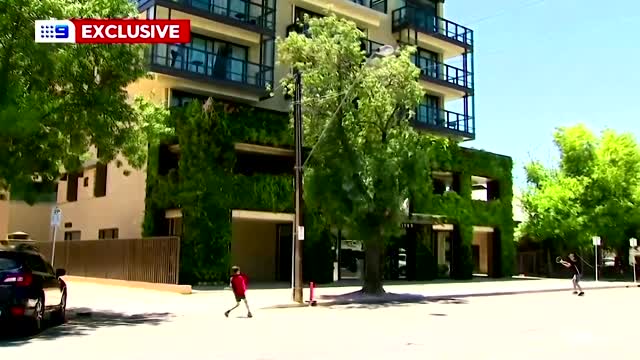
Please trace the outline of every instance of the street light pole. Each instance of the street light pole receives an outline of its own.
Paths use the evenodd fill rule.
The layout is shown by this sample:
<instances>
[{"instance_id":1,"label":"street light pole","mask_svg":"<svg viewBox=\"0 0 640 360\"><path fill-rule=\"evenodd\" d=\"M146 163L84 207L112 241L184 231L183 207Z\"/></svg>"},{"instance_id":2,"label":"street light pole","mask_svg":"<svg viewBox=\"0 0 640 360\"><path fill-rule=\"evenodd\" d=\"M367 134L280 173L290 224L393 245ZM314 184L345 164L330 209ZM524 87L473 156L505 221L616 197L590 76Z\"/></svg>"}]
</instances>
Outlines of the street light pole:
<instances>
[{"instance_id":1,"label":"street light pole","mask_svg":"<svg viewBox=\"0 0 640 360\"><path fill-rule=\"evenodd\" d=\"M304 225L304 217L303 210L304 206L303 193L303 167L306 162L311 156L317 145L322 139L328 126L325 126L318 140L303 163L303 127L302 104L303 99L302 92L302 72L298 69L294 69L295 90L294 93L294 142L295 164L294 168L295 204L295 209L293 233L292 276L293 302L303 303L303 278L302 273L303 241L305 236ZM383 45L366 60L366 65L370 64L370 60L377 57L386 57L395 54L396 50L393 46L387 45ZM335 118L338 112L345 102L348 96L360 79L364 72L362 69L357 78L350 86L332 117Z\"/></svg>"},{"instance_id":2,"label":"street light pole","mask_svg":"<svg viewBox=\"0 0 640 360\"><path fill-rule=\"evenodd\" d=\"M304 234L303 195L303 170L302 166L303 148L303 129L302 106L302 74L297 68L294 72L295 82L294 105L294 120L295 164L294 168L295 184L295 208L294 227L293 231L294 235L293 258L293 302L303 303L303 290L302 263Z\"/></svg>"}]
</instances>

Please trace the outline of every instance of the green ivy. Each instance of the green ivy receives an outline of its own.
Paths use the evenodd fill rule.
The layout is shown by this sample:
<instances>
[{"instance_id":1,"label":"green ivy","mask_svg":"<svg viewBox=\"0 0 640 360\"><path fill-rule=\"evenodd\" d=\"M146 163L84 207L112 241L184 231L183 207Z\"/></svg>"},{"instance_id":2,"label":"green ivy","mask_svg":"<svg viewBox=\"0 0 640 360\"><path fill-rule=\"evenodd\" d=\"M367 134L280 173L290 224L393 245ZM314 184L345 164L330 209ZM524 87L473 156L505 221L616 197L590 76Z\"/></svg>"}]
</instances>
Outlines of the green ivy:
<instances>
[{"instance_id":1,"label":"green ivy","mask_svg":"<svg viewBox=\"0 0 640 360\"><path fill-rule=\"evenodd\" d=\"M217 103L204 105L209 110L203 114L201 104L194 102L187 109L173 109L173 120L181 152L179 167L162 176L158 174L159 162L158 147L151 148L149 154L145 221L143 227L145 236L160 235L164 232L164 210L177 207L182 210L184 230L181 249L181 283L218 282L226 281L229 265L229 251L231 243L231 209L282 212L293 212L293 177L289 175L258 175L246 176L232 173L235 162L234 143L239 142L276 146L291 146L293 142L290 121L287 114L276 113L245 106L234 106ZM500 230L502 258L501 275L511 274L514 259L512 208L512 160L508 157L477 150L461 148L454 143L438 144L431 149L431 169L461 173L460 194L429 195L414 204L414 212L444 215L447 221L458 225L461 242L457 255L454 278L470 278L473 270L472 252L473 226L489 226ZM321 215L310 208L305 216L306 228L304 272L306 280L320 283L332 281L334 253L332 236ZM500 200L485 202L471 200L471 175L487 177L500 182ZM432 278L438 274L434 255L427 259L426 255L419 259L425 277ZM427 248L419 247L421 253L428 253ZM429 189L433 184L425 184Z\"/></svg>"},{"instance_id":2,"label":"green ivy","mask_svg":"<svg viewBox=\"0 0 640 360\"><path fill-rule=\"evenodd\" d=\"M179 166L165 175L159 175L159 148L151 149L148 168L146 209L144 229L145 236L160 235L166 230L162 229L164 210L171 208L181 208L183 223L181 251L180 282L189 284L206 283L219 283L227 280L230 265L231 227L231 209L292 213L293 209L293 175L269 175L261 174L249 176L232 173L236 161L234 143L240 142L276 146L291 146L293 142L292 131L288 115L248 107L217 103L202 104L195 102L186 107L171 110L177 137L177 142L180 146ZM328 233L323 227L320 215L311 211L305 218L311 225L307 226L304 253L309 254L305 269L305 277L309 280L319 282L332 281L331 241L324 241Z\"/></svg>"},{"instance_id":3,"label":"green ivy","mask_svg":"<svg viewBox=\"0 0 640 360\"><path fill-rule=\"evenodd\" d=\"M431 194L414 205L414 212L419 213L443 215L446 222L457 225L461 242L460 247L454 254L457 266L453 269L452 277L462 279L471 278L473 270L472 248L473 234L473 226L486 226L495 228L500 232L501 266L498 275L504 276L513 274L513 268L515 252L513 238L514 225L512 211L513 186L512 173L513 162L510 157L473 149L462 148L450 142L447 147L431 149L432 168L442 171L446 171L460 174L460 193L448 192L442 195ZM483 201L472 200L471 196L472 192L471 175L484 177L499 181L500 195L499 200Z\"/></svg>"}]
</instances>

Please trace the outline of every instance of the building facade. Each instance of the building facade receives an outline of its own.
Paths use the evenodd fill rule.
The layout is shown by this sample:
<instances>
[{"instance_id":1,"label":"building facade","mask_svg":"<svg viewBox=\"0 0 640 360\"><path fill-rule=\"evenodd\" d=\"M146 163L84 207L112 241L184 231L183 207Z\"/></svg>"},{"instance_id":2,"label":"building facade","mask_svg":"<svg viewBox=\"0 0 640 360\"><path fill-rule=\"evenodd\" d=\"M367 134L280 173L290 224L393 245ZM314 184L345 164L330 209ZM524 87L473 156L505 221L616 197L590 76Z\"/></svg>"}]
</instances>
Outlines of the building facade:
<instances>
[{"instance_id":1,"label":"building facade","mask_svg":"<svg viewBox=\"0 0 640 360\"><path fill-rule=\"evenodd\" d=\"M238 264L260 281L289 281L291 274L291 224L293 220L292 173L293 163L292 138L289 128L289 101L278 91L272 97L266 87L273 87L290 69L276 64L275 40L301 28L303 15L322 16L329 11L354 22L366 34L362 47L369 54L384 44L417 46L414 62L421 69L421 82L426 92L413 123L417 129L461 141L475 139L473 55L473 31L445 17L443 0L139 0L140 17L151 19L191 19L192 43L183 45L153 44L149 56L151 79L141 79L128 89L132 95L142 95L160 105L179 109L195 99L213 98L224 105L226 131L206 135L210 128L178 130L176 138L150 151L149 167L141 171L132 170L122 159L106 164L90 161L81 173L65 174L59 183L57 200L64 217L58 240L102 239L168 235L183 236L183 282L215 281L224 278L229 263ZM474 272L497 276L509 274L513 240L511 158L462 148L433 173L434 195L424 204L412 203L405 236L390 245L388 277L417 279L445 276L464 277ZM331 281L358 272L360 256L349 236L336 229L323 229L319 227L307 229L305 275L316 281ZM196 148L211 156L200 160ZM177 128L186 120L176 115ZM223 147L229 156L220 156Z\"/></svg>"}]
</instances>

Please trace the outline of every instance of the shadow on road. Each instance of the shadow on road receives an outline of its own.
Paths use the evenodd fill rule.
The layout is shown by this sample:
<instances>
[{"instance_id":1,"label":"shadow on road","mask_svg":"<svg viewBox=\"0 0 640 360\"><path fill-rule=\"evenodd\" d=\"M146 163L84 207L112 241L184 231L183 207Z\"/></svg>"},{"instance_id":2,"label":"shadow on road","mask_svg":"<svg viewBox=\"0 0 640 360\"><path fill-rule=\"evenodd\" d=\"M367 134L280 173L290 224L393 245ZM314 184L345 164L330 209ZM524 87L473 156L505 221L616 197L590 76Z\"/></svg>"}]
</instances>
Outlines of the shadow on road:
<instances>
[{"instance_id":1,"label":"shadow on road","mask_svg":"<svg viewBox=\"0 0 640 360\"><path fill-rule=\"evenodd\" d=\"M322 299L327 300L326 306L339 309L375 309L396 306L405 306L419 304L437 303L442 304L467 304L466 300L449 297L430 297L418 294L387 293L380 295L366 295L359 291L350 293L338 295L329 295L321 296Z\"/></svg>"},{"instance_id":2,"label":"shadow on road","mask_svg":"<svg viewBox=\"0 0 640 360\"><path fill-rule=\"evenodd\" d=\"M158 325L170 319L173 315L169 313L154 313L126 314L108 311L95 311L83 308L77 308L68 310L68 321L62 325L48 328L39 334L31 336L18 335L11 333L6 329L0 333L0 347L13 347L25 345L35 341L39 341L54 340L60 338L75 336L85 336L98 329L102 328L127 326L150 325Z\"/></svg>"}]
</instances>

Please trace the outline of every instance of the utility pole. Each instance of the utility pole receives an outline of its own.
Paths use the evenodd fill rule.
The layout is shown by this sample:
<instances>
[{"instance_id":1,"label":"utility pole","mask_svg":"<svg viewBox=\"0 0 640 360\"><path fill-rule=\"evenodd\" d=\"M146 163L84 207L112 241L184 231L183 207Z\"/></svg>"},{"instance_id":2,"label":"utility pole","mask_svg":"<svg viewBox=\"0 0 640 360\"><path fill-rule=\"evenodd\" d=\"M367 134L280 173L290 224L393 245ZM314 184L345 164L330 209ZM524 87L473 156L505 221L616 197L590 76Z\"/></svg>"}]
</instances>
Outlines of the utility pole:
<instances>
[{"instance_id":1,"label":"utility pole","mask_svg":"<svg viewBox=\"0 0 640 360\"><path fill-rule=\"evenodd\" d=\"M294 107L295 162L294 172L295 174L295 213L293 233L294 233L293 250L293 298L294 302L303 303L303 290L302 263L304 232L303 195L303 161L303 128L302 105L302 74L297 68L294 72L295 80Z\"/></svg>"}]
</instances>

